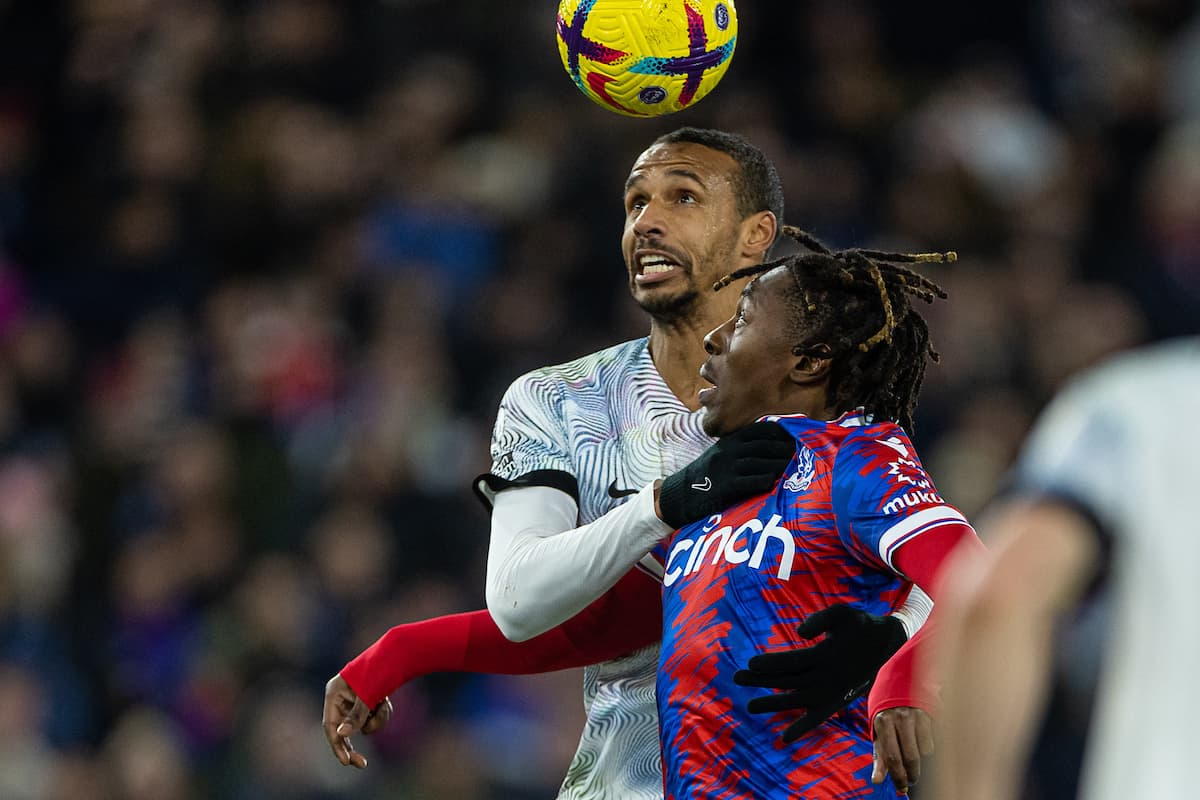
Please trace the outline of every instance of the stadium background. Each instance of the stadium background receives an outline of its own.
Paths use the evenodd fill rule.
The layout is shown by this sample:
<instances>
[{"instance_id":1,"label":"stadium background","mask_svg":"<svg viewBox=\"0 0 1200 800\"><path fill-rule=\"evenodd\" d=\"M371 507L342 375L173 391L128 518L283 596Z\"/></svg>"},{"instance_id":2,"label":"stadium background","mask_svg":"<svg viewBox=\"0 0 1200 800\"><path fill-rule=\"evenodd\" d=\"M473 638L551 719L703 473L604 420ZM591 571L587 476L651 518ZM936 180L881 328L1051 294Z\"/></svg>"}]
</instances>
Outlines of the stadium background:
<instances>
[{"instance_id":1,"label":"stadium background","mask_svg":"<svg viewBox=\"0 0 1200 800\"><path fill-rule=\"evenodd\" d=\"M551 797L582 726L577 672L517 680L441 675L397 693L395 717L363 774L337 767L318 728L324 680L390 624L481 606L487 521L466 487L487 465L488 433L500 392L519 372L645 333L646 322L627 297L619 253L620 190L630 162L656 134L687 123L745 132L778 162L787 189L788 217L834 243L959 250L959 264L931 269L953 300L930 313L943 364L928 377L915 436L944 496L973 513L996 491L1031 416L1069 373L1116 348L1200 328L1200 16L1183 0L1049 0L1039 3L740 2L741 41L724 84L694 109L656 121L622 119L587 102L563 74L553 42L553 3L289 0L78 0L0 3L0 797L87 800ZM1028 796L1058 797L1052 768Z\"/></svg>"}]
</instances>

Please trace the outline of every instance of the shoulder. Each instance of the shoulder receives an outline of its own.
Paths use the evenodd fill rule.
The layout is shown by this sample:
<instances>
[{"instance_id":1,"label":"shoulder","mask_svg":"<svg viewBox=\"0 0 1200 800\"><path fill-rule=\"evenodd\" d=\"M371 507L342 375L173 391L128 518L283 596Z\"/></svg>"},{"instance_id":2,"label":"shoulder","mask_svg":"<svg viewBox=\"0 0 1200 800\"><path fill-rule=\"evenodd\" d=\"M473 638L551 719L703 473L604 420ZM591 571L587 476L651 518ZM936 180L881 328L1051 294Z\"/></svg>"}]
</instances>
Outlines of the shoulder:
<instances>
[{"instance_id":1,"label":"shoulder","mask_svg":"<svg viewBox=\"0 0 1200 800\"><path fill-rule=\"evenodd\" d=\"M1057 462L1065 446L1077 440L1095 442L1125 438L1161 428L1161 421L1200 404L1200 336L1166 341L1122 352L1078 373L1065 384L1041 413L1027 441L1025 451Z\"/></svg>"},{"instance_id":2,"label":"shoulder","mask_svg":"<svg viewBox=\"0 0 1200 800\"><path fill-rule=\"evenodd\" d=\"M848 491L855 496L886 494L898 491L932 490L933 485L910 438L902 428L892 421L868 423L845 431L837 449L833 469L835 490Z\"/></svg>"},{"instance_id":3,"label":"shoulder","mask_svg":"<svg viewBox=\"0 0 1200 800\"><path fill-rule=\"evenodd\" d=\"M763 416L762 420L777 423L792 435L799 443L818 451L825 457L837 457L841 455L876 451L883 455L915 457L913 445L904 430L892 421L875 422L867 420L859 412L850 412L833 421L822 421L800 414Z\"/></svg>"},{"instance_id":4,"label":"shoulder","mask_svg":"<svg viewBox=\"0 0 1200 800\"><path fill-rule=\"evenodd\" d=\"M531 370L515 379L509 389L509 393L554 386L575 385L592 381L635 369L641 361L647 360L647 339L643 337L606 348L568 361Z\"/></svg>"},{"instance_id":5,"label":"shoulder","mask_svg":"<svg viewBox=\"0 0 1200 800\"><path fill-rule=\"evenodd\" d=\"M851 442L863 447L880 448L907 456L915 456L915 448L910 437L906 431L896 423L889 420L871 423L852 429L847 435L846 442Z\"/></svg>"},{"instance_id":6,"label":"shoulder","mask_svg":"<svg viewBox=\"0 0 1200 800\"><path fill-rule=\"evenodd\" d=\"M1162 404L1173 405L1200 398L1200 336L1169 340L1126 351L1111 357L1084 371L1066 384L1055 403L1106 406L1136 415Z\"/></svg>"},{"instance_id":7,"label":"shoulder","mask_svg":"<svg viewBox=\"0 0 1200 800\"><path fill-rule=\"evenodd\" d=\"M1152 484L1178 472L1166 466L1172 456L1186 457L1191 429L1170 423L1200 405L1200 337L1167 341L1123 352L1080 373L1066 384L1040 415L1025 442L1011 481L1011 489L1017 493L1057 494L1091 509L1109 524L1127 516L1131 507L1126 501L1143 495L1131 488L1137 480Z\"/></svg>"},{"instance_id":8,"label":"shoulder","mask_svg":"<svg viewBox=\"0 0 1200 800\"><path fill-rule=\"evenodd\" d=\"M627 387L647 364L653 370L646 348L646 338L623 343L570 361L535 369L520 376L505 391L497 413L497 426L502 428L518 424L519 419L535 423L540 427L561 425L567 418L579 416L572 409L586 409L589 418L599 409L612 404L614 395L628 394Z\"/></svg>"},{"instance_id":9,"label":"shoulder","mask_svg":"<svg viewBox=\"0 0 1200 800\"><path fill-rule=\"evenodd\" d=\"M893 422L867 422L862 425L837 429L835 469L842 473L849 469L854 475L863 475L876 469L895 470L900 465L910 464L919 469L920 461L910 439L901 427Z\"/></svg>"},{"instance_id":10,"label":"shoulder","mask_svg":"<svg viewBox=\"0 0 1200 800\"><path fill-rule=\"evenodd\" d=\"M917 454L909 436L900 426L891 421L869 421L862 424L838 427L838 456L868 457L875 454L889 459L898 458L916 460Z\"/></svg>"}]
</instances>

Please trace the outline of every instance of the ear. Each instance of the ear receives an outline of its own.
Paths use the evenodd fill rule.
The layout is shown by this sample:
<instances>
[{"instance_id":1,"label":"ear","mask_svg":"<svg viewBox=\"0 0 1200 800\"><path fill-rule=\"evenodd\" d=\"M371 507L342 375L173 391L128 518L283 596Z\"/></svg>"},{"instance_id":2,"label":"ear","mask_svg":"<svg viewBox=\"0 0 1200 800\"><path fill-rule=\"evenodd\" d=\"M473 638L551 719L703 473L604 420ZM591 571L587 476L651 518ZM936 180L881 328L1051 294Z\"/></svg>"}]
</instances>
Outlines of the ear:
<instances>
[{"instance_id":1,"label":"ear","mask_svg":"<svg viewBox=\"0 0 1200 800\"><path fill-rule=\"evenodd\" d=\"M742 256L747 259L749 263L757 263L763 260L773 244L776 238L778 230L778 222L773 212L765 210L748 217L742 224Z\"/></svg>"},{"instance_id":2,"label":"ear","mask_svg":"<svg viewBox=\"0 0 1200 800\"><path fill-rule=\"evenodd\" d=\"M795 360L789 375L792 382L798 385L810 385L823 383L828 381L833 361L830 349L825 345L819 345L818 354L800 354L794 355Z\"/></svg>"}]
</instances>

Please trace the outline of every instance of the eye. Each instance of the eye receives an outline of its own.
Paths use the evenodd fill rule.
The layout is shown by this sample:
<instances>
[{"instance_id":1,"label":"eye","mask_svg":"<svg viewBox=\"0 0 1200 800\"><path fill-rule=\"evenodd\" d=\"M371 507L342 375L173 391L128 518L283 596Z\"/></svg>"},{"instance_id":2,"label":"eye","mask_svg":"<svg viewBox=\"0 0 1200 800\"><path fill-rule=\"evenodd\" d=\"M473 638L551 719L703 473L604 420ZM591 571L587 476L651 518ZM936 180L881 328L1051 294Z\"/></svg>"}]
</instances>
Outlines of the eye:
<instances>
[{"instance_id":1,"label":"eye","mask_svg":"<svg viewBox=\"0 0 1200 800\"><path fill-rule=\"evenodd\" d=\"M628 213L642 210L646 205L646 201L644 197L639 195L628 197L625 204Z\"/></svg>"},{"instance_id":2,"label":"eye","mask_svg":"<svg viewBox=\"0 0 1200 800\"><path fill-rule=\"evenodd\" d=\"M685 192L680 193L678 201L682 204L693 204L697 202L696 196L690 192Z\"/></svg>"}]
</instances>

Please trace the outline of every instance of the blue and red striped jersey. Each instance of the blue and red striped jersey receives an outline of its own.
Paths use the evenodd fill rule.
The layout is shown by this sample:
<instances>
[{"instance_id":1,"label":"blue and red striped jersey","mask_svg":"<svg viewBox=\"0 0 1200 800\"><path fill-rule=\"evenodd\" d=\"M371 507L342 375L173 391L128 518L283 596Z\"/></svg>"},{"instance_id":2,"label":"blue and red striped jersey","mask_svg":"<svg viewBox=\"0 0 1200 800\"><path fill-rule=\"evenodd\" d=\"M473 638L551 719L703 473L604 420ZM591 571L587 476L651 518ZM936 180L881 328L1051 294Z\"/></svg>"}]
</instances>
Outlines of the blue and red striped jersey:
<instances>
[{"instance_id":1,"label":"blue and red striped jersey","mask_svg":"<svg viewBox=\"0 0 1200 800\"><path fill-rule=\"evenodd\" d=\"M677 531L659 554L664 562L664 629L657 684L666 795L669 800L692 798L896 798L890 779L878 787L869 783L873 758L864 696L795 743L783 746L778 738L797 712L753 716L744 710L747 701L765 690L734 685L733 674L759 652L812 644L796 635L795 626L810 614L836 603L847 603L876 614L886 614L901 604L912 584L892 566L892 554L907 541L940 525L966 522L960 512L942 501L906 435L894 422L872 423L859 413L851 413L829 423L799 415L774 418L796 438L796 456L772 491Z\"/></svg>"}]
</instances>

